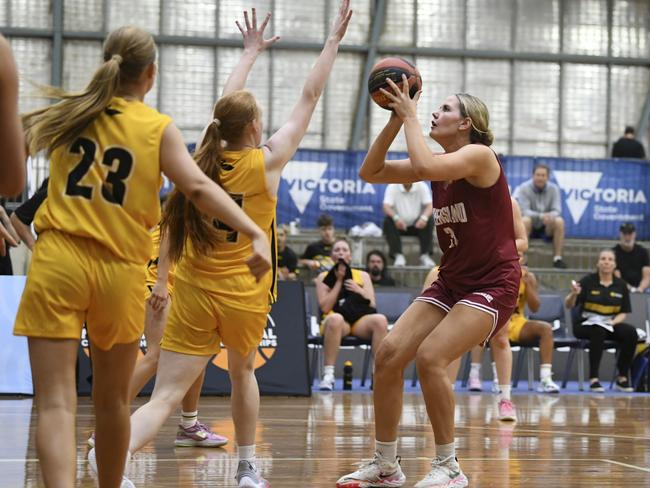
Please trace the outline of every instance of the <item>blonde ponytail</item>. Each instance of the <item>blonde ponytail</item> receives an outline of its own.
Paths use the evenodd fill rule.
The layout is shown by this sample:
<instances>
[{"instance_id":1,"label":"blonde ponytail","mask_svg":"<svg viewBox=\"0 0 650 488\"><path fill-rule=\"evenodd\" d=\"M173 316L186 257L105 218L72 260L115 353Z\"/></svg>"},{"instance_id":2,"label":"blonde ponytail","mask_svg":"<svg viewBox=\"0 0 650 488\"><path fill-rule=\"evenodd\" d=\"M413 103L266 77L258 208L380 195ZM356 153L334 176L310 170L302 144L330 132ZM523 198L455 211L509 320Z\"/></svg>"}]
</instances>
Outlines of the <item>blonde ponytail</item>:
<instances>
[{"instance_id":1,"label":"blonde ponytail","mask_svg":"<svg viewBox=\"0 0 650 488\"><path fill-rule=\"evenodd\" d=\"M31 155L45 150L49 156L57 147L69 145L104 111L118 91L123 82L132 82L138 79L146 67L155 61L155 44L150 34L135 27L123 27L109 34L104 44L104 62L95 72L88 86L80 93L68 93L55 87L43 87L41 91L45 97L61 100L57 103L25 114L22 117Z\"/></svg>"}]
</instances>

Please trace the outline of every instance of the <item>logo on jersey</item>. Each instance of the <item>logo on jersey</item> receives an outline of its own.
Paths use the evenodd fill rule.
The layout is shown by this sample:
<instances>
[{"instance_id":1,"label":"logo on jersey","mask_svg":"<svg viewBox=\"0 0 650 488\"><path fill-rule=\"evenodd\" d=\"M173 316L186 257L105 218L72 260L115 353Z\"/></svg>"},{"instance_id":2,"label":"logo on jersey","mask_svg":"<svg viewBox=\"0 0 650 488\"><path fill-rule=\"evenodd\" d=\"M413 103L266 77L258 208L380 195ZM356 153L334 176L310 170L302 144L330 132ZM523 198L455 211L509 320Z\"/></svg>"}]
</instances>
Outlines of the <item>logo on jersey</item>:
<instances>
[{"instance_id":1,"label":"logo on jersey","mask_svg":"<svg viewBox=\"0 0 650 488\"><path fill-rule=\"evenodd\" d=\"M611 204L616 203L632 204L641 203L646 204L647 200L643 190L630 188L602 188L598 186L602 178L603 172L571 171L554 171L555 177L560 187L566 196L565 200L574 224L578 224L590 202ZM596 216L596 220L608 220L600 219Z\"/></svg>"},{"instance_id":2,"label":"logo on jersey","mask_svg":"<svg viewBox=\"0 0 650 488\"><path fill-rule=\"evenodd\" d=\"M320 211L339 211L372 211L372 209L360 208L352 210L356 207L346 204L345 195L353 195L376 194L375 190L371 184L358 179L324 178L323 176L326 171L328 164L323 162L290 161L282 172L282 177L289 186L289 195L302 215L317 189L320 195Z\"/></svg>"},{"instance_id":3,"label":"logo on jersey","mask_svg":"<svg viewBox=\"0 0 650 488\"><path fill-rule=\"evenodd\" d=\"M460 202L447 206L433 209L433 215L436 226L454 223L466 223L468 220L464 202Z\"/></svg>"},{"instance_id":4,"label":"logo on jersey","mask_svg":"<svg viewBox=\"0 0 650 488\"><path fill-rule=\"evenodd\" d=\"M276 351L278 344L278 338L276 334L276 325L273 319L270 315L267 315L267 324L261 341L256 352L254 363L254 369L257 369L263 366L272 358ZM228 371L228 351L222 346L222 351L212 359L212 363L219 368L225 371Z\"/></svg>"},{"instance_id":5,"label":"logo on jersey","mask_svg":"<svg viewBox=\"0 0 650 488\"><path fill-rule=\"evenodd\" d=\"M493 298L490 294L482 292L476 292L472 293L481 296L486 299L487 302L490 303L493 301Z\"/></svg>"}]
</instances>

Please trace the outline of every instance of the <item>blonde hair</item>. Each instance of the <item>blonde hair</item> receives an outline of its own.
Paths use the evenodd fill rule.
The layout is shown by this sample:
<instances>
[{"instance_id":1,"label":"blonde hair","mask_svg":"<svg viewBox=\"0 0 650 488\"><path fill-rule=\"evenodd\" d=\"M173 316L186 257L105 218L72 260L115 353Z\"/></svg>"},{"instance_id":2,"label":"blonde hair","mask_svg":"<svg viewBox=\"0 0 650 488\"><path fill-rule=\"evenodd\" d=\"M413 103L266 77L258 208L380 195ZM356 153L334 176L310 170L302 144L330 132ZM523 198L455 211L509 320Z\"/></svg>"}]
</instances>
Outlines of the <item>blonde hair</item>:
<instances>
[{"instance_id":1,"label":"blonde hair","mask_svg":"<svg viewBox=\"0 0 650 488\"><path fill-rule=\"evenodd\" d=\"M249 91L239 90L231 93L221 98L214 107L213 120L208 126L201 144L195 152L194 157L200 169L211 179L219 184L220 180L219 175L223 161L224 142L235 143L240 139L248 124L254 121L259 115L259 108L253 95ZM164 211L161 227L163 235L169 233L169 256L174 263L180 259L188 237L199 255L206 255L214 248L218 229L213 225L213 220L202 214L179 190L173 189Z\"/></svg>"},{"instance_id":2,"label":"blonde hair","mask_svg":"<svg viewBox=\"0 0 650 488\"><path fill-rule=\"evenodd\" d=\"M49 155L58 147L71 144L106 108L122 84L137 81L146 67L155 62L156 48L152 36L147 32L136 27L124 26L110 33L103 44L103 56L104 62L95 72L87 87L82 92L70 93L54 87L41 87L45 97L61 100L57 103L23 115L23 124L29 145L30 154L35 154L43 150Z\"/></svg>"},{"instance_id":3,"label":"blonde hair","mask_svg":"<svg viewBox=\"0 0 650 488\"><path fill-rule=\"evenodd\" d=\"M494 137L489 126L489 112L484 102L477 97L464 93L458 93L454 95L458 98L461 116L470 118L471 123L470 142L483 144L489 146L493 143Z\"/></svg>"}]
</instances>

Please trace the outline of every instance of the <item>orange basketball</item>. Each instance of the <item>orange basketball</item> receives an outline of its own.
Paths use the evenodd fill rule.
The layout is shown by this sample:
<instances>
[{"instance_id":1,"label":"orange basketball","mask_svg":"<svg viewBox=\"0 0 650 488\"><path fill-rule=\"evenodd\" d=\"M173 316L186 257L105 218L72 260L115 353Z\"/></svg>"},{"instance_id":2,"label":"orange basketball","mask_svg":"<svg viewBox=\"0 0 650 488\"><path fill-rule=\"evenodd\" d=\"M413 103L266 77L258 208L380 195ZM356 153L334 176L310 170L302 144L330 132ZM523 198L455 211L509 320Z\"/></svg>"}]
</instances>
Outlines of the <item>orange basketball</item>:
<instances>
[{"instance_id":1,"label":"orange basketball","mask_svg":"<svg viewBox=\"0 0 650 488\"><path fill-rule=\"evenodd\" d=\"M389 57L382 59L376 63L372 70L368 80L368 88L370 95L374 102L384 109L391 110L388 106L390 100L380 91L381 87L391 92L392 90L386 81L388 77L399 86L402 87L402 74L406 75L409 86L409 94L412 99L422 86L422 81L420 73L414 65L405 59L397 57Z\"/></svg>"}]
</instances>

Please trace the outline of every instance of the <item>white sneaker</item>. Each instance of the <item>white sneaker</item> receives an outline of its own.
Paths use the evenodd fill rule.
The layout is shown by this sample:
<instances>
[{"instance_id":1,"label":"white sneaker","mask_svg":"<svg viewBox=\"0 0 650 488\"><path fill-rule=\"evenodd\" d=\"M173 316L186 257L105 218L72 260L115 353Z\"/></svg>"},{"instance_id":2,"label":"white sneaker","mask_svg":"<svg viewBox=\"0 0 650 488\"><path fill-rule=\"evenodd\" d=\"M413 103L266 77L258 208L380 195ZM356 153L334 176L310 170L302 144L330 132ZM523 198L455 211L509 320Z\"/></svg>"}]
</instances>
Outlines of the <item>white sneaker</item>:
<instances>
[{"instance_id":1,"label":"white sneaker","mask_svg":"<svg viewBox=\"0 0 650 488\"><path fill-rule=\"evenodd\" d=\"M238 488L269 488L270 486L269 482L260 475L255 463L244 460L239 460L237 472L235 478L238 483Z\"/></svg>"},{"instance_id":2,"label":"white sneaker","mask_svg":"<svg viewBox=\"0 0 650 488\"><path fill-rule=\"evenodd\" d=\"M559 393L560 389L558 385L553 381L551 376L548 377L541 380L538 386L537 391L543 393Z\"/></svg>"},{"instance_id":3,"label":"white sneaker","mask_svg":"<svg viewBox=\"0 0 650 488\"><path fill-rule=\"evenodd\" d=\"M429 268L433 268L436 264L434 260L428 255L423 253L420 257L420 264L425 267Z\"/></svg>"},{"instance_id":4,"label":"white sneaker","mask_svg":"<svg viewBox=\"0 0 650 488\"><path fill-rule=\"evenodd\" d=\"M444 459L436 458L431 462L432 469L427 476L416 484L414 488L462 488L468 486L468 480L460 468L457 459L451 457Z\"/></svg>"},{"instance_id":5,"label":"white sneaker","mask_svg":"<svg viewBox=\"0 0 650 488\"><path fill-rule=\"evenodd\" d=\"M402 254L396 254L395 259L393 265L396 267L404 267L406 264L406 260L404 255Z\"/></svg>"},{"instance_id":6,"label":"white sneaker","mask_svg":"<svg viewBox=\"0 0 650 488\"><path fill-rule=\"evenodd\" d=\"M87 457L90 469L93 476L97 477L98 473L95 448L94 447L89 450ZM123 476L120 488L136 488L132 481L125 476ZM126 464L125 469L126 471ZM127 461L128 464L128 458Z\"/></svg>"},{"instance_id":7,"label":"white sneaker","mask_svg":"<svg viewBox=\"0 0 650 488\"><path fill-rule=\"evenodd\" d=\"M336 488L359 488L382 487L392 487L396 488L404 485L406 478L401 469L398 457L394 462L390 462L380 457L378 453L375 453L374 458L370 460L359 463L359 470L344 476L339 479L336 484Z\"/></svg>"},{"instance_id":8,"label":"white sneaker","mask_svg":"<svg viewBox=\"0 0 650 488\"><path fill-rule=\"evenodd\" d=\"M334 388L335 383L335 379L334 375L330 374L325 374L322 378L319 384L319 389L323 391L332 391Z\"/></svg>"}]
</instances>

